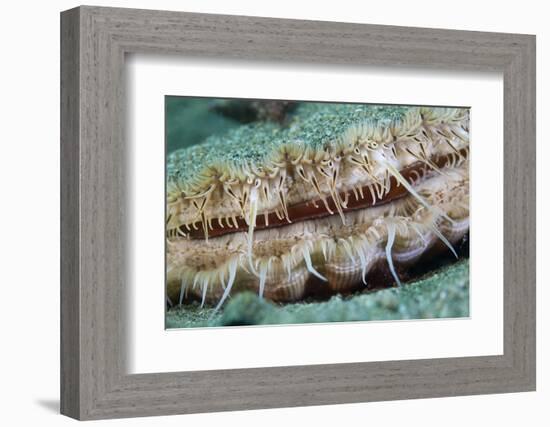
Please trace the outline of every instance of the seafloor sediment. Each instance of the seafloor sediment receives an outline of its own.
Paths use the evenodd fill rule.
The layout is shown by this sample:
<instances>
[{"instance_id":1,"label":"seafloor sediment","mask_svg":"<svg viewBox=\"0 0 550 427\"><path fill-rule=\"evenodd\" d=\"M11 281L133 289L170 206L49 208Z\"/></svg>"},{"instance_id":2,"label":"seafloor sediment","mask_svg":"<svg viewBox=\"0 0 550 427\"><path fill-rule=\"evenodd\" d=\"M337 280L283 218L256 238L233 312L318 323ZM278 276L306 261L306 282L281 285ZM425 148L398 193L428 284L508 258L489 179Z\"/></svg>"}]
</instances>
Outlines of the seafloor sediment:
<instances>
[{"instance_id":1,"label":"seafloor sediment","mask_svg":"<svg viewBox=\"0 0 550 427\"><path fill-rule=\"evenodd\" d=\"M167 310L166 328L186 328L284 324L382 320L394 320L467 317L469 313L469 260L463 257L460 261L445 265L401 287L396 287L370 292L361 292L344 297L337 294L326 301L311 301L283 304L275 304L260 298L255 294L250 292L237 295L229 300L223 310L216 312L211 308L202 307L197 303Z\"/></svg>"}]
</instances>

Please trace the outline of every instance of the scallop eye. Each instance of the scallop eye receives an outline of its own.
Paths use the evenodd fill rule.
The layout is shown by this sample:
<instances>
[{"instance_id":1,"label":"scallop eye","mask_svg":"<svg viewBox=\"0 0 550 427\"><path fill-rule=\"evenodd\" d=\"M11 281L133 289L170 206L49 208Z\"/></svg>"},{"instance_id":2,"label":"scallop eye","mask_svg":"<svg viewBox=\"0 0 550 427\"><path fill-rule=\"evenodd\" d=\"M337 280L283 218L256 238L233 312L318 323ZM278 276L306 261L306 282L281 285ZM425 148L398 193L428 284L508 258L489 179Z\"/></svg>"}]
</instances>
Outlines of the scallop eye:
<instances>
[{"instance_id":1,"label":"scallop eye","mask_svg":"<svg viewBox=\"0 0 550 427\"><path fill-rule=\"evenodd\" d=\"M354 152L358 155L360 155L360 150L357 146L354 150Z\"/></svg>"}]
</instances>

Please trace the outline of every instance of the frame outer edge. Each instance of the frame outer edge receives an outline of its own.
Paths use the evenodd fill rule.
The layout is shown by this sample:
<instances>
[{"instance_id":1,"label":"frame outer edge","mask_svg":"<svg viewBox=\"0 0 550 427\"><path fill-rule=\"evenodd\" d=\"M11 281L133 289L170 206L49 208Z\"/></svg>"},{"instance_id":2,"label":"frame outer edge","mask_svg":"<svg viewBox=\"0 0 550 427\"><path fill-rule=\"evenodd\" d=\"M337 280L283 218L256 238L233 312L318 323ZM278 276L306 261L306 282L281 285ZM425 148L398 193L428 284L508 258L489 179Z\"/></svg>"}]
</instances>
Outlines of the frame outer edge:
<instances>
[{"instance_id":1,"label":"frame outer edge","mask_svg":"<svg viewBox=\"0 0 550 427\"><path fill-rule=\"evenodd\" d=\"M530 148L530 153L529 160L532 165L531 174L526 188L531 189L531 203L529 207L531 211L529 227L529 232L532 237L529 256L532 256L531 263L531 279L529 283L530 296L528 298L528 307L531 307L529 322L527 326L529 340L528 345L531 350L528 360L527 367L527 372L529 387L531 391L537 391L536 364L537 343L536 312L537 307L536 300L536 266L537 248L536 241L537 237L536 230L536 215L537 217L536 200L536 107L537 103L536 88L536 35L529 36L530 43L528 43L528 69L527 73L528 83L528 97L527 104L530 114L526 128L527 129Z\"/></svg>"},{"instance_id":2,"label":"frame outer edge","mask_svg":"<svg viewBox=\"0 0 550 427\"><path fill-rule=\"evenodd\" d=\"M60 276L61 280L60 305L61 324L60 335L60 413L79 420L81 414L80 357L80 265L79 234L80 222L79 201L80 161L79 157L80 143L80 10L76 8L62 12L60 16L61 24L60 41L61 51L60 76L61 80L60 89L60 116L61 120L60 137L60 163L61 167L60 180L61 191L60 206L60 227L61 233L60 250Z\"/></svg>"},{"instance_id":3,"label":"frame outer edge","mask_svg":"<svg viewBox=\"0 0 550 427\"><path fill-rule=\"evenodd\" d=\"M520 319L523 325L523 331L519 332L522 336L525 349L518 346L514 349L522 358L524 379L527 391L536 391L536 36L527 36L525 45L516 61L520 63L519 69L517 73L518 89L522 96L522 120L518 126L521 137L515 144L521 147L521 164L518 165L522 179L524 205L520 207L523 220L519 225L521 229L521 235L525 239L524 250L521 254L523 262L519 262L518 269L523 275L519 280L523 281L523 294L521 298L524 308Z\"/></svg>"}]
</instances>

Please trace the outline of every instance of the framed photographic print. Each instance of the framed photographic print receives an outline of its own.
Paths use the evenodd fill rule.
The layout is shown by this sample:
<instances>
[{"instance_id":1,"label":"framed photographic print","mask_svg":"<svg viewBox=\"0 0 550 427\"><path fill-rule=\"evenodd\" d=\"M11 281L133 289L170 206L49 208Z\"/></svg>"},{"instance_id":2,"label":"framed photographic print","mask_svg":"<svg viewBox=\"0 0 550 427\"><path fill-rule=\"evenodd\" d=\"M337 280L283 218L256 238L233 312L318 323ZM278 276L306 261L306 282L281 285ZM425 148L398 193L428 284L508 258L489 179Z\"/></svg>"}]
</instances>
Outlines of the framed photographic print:
<instances>
[{"instance_id":1,"label":"framed photographic print","mask_svg":"<svg viewBox=\"0 0 550 427\"><path fill-rule=\"evenodd\" d=\"M79 6L61 14L62 217L61 412L80 420L535 390L535 36Z\"/></svg>"}]
</instances>

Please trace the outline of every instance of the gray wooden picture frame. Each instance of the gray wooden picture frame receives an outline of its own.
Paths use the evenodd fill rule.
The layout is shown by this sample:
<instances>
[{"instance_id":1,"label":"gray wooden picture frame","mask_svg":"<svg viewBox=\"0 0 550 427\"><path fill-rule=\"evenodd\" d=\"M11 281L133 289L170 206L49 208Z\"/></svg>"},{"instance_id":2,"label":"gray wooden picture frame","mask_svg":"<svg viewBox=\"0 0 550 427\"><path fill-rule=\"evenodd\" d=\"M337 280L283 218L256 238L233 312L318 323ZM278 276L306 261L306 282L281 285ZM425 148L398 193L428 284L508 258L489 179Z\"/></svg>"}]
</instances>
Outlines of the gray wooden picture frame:
<instances>
[{"instance_id":1,"label":"gray wooden picture frame","mask_svg":"<svg viewBox=\"0 0 550 427\"><path fill-rule=\"evenodd\" d=\"M84 6L61 13L61 413L79 419L94 419L190 413L494 393L535 390L535 36L527 35L462 31L173 12L91 7ZM125 209L126 170L124 61L127 53L173 54L196 57L237 58L348 65L382 65L398 67L426 67L451 70L485 70L503 72L504 85L504 260L503 355L397 361L128 375L125 369L126 332L124 295L127 275Z\"/></svg>"}]
</instances>

